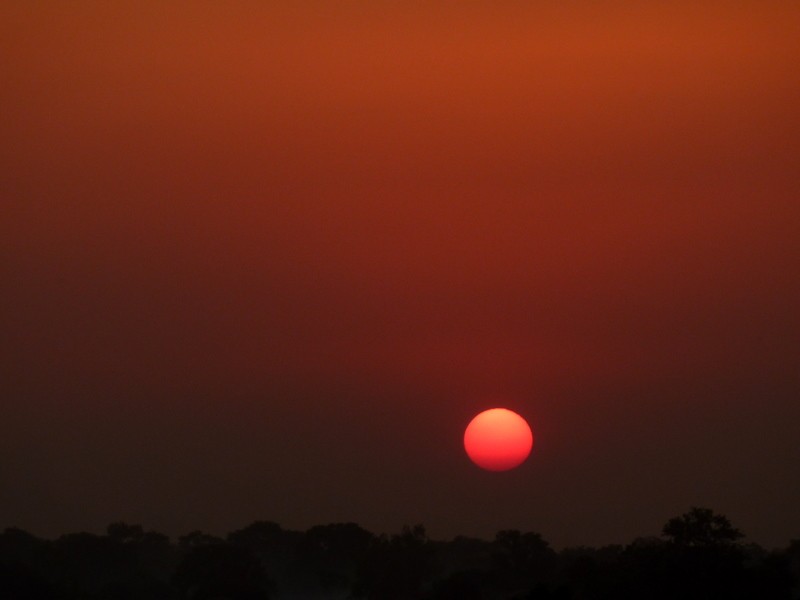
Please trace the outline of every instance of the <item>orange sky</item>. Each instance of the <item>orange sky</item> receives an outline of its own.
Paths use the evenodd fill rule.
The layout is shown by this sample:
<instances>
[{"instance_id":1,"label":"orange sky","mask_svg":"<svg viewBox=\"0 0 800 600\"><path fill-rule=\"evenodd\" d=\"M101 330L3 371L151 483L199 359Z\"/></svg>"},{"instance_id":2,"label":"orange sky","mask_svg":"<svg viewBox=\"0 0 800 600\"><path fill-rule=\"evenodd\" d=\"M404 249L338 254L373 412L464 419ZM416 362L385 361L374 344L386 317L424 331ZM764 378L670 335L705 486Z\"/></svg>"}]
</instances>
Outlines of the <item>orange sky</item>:
<instances>
[{"instance_id":1,"label":"orange sky","mask_svg":"<svg viewBox=\"0 0 800 600\"><path fill-rule=\"evenodd\" d=\"M126 518L169 530L236 526L259 517L297 526L352 519L380 531L423 520L434 535L487 534L502 526L535 529L558 544L625 541L695 504L713 505L761 542L781 543L798 532L798 484L800 283L800 9L795 2L608 3L436 3L196 3L11 2L0 7L0 199L2 375L12 409L0 425L0 512L15 524L50 533ZM507 404L531 420L538 441L530 464L496 484L471 470L459 445L462 427L486 404ZM503 502L506 523L480 507ZM207 492L208 498L187 511L186 502ZM201 485L207 480L222 482L213 494Z\"/></svg>"}]
</instances>

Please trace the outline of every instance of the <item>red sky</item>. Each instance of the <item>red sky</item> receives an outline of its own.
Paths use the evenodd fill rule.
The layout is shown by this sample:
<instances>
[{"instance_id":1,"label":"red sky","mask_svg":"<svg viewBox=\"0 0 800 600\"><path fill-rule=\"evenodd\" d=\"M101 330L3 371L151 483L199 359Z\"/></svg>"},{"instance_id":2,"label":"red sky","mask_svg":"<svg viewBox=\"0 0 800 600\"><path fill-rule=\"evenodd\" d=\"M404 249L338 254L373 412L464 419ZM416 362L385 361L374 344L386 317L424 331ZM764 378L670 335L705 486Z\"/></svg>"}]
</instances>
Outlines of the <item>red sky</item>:
<instances>
[{"instance_id":1,"label":"red sky","mask_svg":"<svg viewBox=\"0 0 800 600\"><path fill-rule=\"evenodd\" d=\"M594 3L452 3L194 2L189 4L9 1L0 6L0 332L0 371L5 409L0 424L0 521L50 535L125 519L169 532L224 531L264 518L295 528L348 519L379 532L422 521L433 536L492 535L499 528L532 529L556 545L628 542L696 504L724 512L754 540L772 546L800 536L800 317L800 9L796 2ZM460 447L463 429L476 412L499 404L528 417L537 438L533 456L522 468L504 475L479 472Z\"/></svg>"}]
</instances>

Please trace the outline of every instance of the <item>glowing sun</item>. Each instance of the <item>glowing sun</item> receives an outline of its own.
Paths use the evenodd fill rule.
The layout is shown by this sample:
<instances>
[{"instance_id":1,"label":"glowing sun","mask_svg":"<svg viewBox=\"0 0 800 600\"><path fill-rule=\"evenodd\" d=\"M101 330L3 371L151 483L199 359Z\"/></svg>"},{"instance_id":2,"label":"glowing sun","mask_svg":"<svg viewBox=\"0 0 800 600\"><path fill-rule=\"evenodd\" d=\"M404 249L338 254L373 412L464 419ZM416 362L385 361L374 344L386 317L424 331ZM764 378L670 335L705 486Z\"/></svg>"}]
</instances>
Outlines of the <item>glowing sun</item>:
<instances>
[{"instance_id":1,"label":"glowing sun","mask_svg":"<svg viewBox=\"0 0 800 600\"><path fill-rule=\"evenodd\" d=\"M502 408L493 408L480 413L471 420L464 433L464 447L470 459L481 468L492 471L504 471L519 466L530 454L533 443L532 431L526 420L515 412Z\"/></svg>"}]
</instances>

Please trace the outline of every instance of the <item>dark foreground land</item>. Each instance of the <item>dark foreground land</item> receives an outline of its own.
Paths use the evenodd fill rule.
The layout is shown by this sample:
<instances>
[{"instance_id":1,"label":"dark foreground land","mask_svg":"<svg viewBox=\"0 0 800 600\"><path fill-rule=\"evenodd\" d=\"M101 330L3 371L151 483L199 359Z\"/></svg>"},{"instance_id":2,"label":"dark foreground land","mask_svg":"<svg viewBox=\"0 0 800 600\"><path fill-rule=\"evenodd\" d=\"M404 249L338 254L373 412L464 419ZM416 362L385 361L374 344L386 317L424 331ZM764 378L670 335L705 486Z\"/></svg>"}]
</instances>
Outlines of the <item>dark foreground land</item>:
<instances>
[{"instance_id":1,"label":"dark foreground land","mask_svg":"<svg viewBox=\"0 0 800 600\"><path fill-rule=\"evenodd\" d=\"M800 539L784 549L769 551L743 541L743 536L725 517L699 507L666 523L661 537L636 539L627 546L577 547L555 552L539 534L512 530L498 532L493 541L458 537L448 542L429 540L423 527L404 528L401 534L377 536L352 523L316 526L304 532L285 530L273 522L258 522L220 538L194 531L172 542L165 535L122 523L109 525L105 536L77 532L46 541L14 527L0 533L0 599L195 599L340 598L476 600L481 599L759 599L800 599Z\"/></svg>"}]
</instances>

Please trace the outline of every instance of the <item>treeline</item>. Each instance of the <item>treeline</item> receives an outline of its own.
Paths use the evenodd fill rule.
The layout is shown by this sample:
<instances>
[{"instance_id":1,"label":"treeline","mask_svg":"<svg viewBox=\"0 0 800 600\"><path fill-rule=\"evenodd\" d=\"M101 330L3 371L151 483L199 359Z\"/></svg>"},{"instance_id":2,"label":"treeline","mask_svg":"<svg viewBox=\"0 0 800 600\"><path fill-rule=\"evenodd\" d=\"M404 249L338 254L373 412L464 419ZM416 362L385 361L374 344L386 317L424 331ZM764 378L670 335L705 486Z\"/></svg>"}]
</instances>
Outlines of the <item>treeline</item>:
<instances>
[{"instance_id":1,"label":"treeline","mask_svg":"<svg viewBox=\"0 0 800 600\"><path fill-rule=\"evenodd\" d=\"M743 535L724 516L698 507L667 522L660 537L636 539L626 546L574 547L557 552L537 533L510 530L498 532L492 541L461 537L448 541L430 540L422 526L407 527L395 535L375 535L353 523L320 525L303 532L287 530L272 522L257 522L220 538L196 530L173 542L163 534L124 523L109 524L106 534L72 533L53 540L40 539L20 529L8 528L0 536L0 599L227 599L335 598L463 600L496 599L561 600L606 599L800 599L800 539L784 549L769 551L743 541Z\"/></svg>"}]
</instances>

